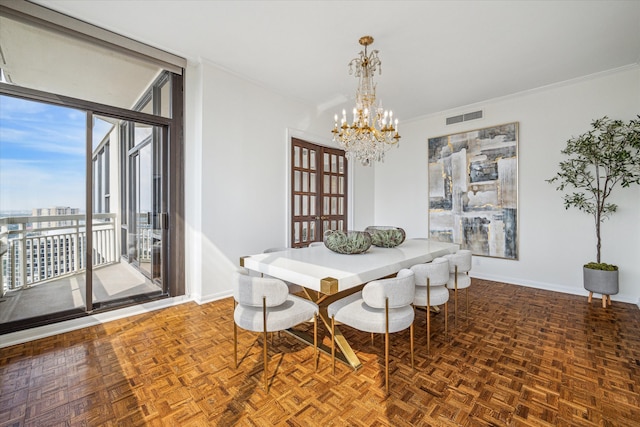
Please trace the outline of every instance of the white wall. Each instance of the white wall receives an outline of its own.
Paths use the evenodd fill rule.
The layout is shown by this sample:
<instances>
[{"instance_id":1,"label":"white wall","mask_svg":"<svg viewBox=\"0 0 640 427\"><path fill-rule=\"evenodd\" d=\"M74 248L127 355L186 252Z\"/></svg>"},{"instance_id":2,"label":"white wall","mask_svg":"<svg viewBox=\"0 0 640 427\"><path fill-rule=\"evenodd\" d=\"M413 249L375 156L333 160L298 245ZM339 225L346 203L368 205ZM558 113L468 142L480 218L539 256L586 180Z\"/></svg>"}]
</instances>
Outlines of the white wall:
<instances>
[{"instance_id":1,"label":"white wall","mask_svg":"<svg viewBox=\"0 0 640 427\"><path fill-rule=\"evenodd\" d=\"M595 260L595 229L591 216L576 210L565 211L560 192L545 181L555 175L566 140L588 131L592 120L607 115L612 118L630 120L640 113L640 66L610 73L473 105L402 124L402 142L400 148L389 152L385 163L375 166L375 224L403 226L410 237L428 236L427 138L515 121L519 122L519 261L474 256L472 276L540 288L587 295L582 285L582 264ZM617 213L602 225L602 261L619 265L620 293L611 299L635 303L640 302L640 186L627 189L618 188L613 200L619 207ZM445 117L483 109L485 118L449 126L445 125Z\"/></svg>"},{"instance_id":2,"label":"white wall","mask_svg":"<svg viewBox=\"0 0 640 427\"><path fill-rule=\"evenodd\" d=\"M241 256L259 253L268 247L287 246L288 214L288 183L290 136L297 136L318 144L330 145L331 114L317 112L315 108L302 102L285 98L269 90L220 69L210 64L189 64L186 76L187 120L186 139L186 186L185 191L187 239L186 244L187 288L194 299L201 302L231 295L231 273L238 265ZM373 218L373 180L366 175L374 172L356 170L353 177L354 193L359 195L353 202L365 215L364 223Z\"/></svg>"}]
</instances>

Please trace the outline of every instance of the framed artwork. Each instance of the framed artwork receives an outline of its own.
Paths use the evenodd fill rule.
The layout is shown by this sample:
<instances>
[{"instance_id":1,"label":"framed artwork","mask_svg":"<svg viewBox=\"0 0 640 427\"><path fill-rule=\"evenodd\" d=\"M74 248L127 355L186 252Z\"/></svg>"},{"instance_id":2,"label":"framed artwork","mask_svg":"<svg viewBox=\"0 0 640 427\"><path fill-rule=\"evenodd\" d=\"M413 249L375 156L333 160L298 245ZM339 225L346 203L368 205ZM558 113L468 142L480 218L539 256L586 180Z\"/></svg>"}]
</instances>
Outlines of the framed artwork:
<instances>
[{"instance_id":1,"label":"framed artwork","mask_svg":"<svg viewBox=\"0 0 640 427\"><path fill-rule=\"evenodd\" d=\"M469 249L476 255L518 260L518 122L505 124L428 139L429 209L429 234L431 239L460 244L462 249Z\"/></svg>"}]
</instances>

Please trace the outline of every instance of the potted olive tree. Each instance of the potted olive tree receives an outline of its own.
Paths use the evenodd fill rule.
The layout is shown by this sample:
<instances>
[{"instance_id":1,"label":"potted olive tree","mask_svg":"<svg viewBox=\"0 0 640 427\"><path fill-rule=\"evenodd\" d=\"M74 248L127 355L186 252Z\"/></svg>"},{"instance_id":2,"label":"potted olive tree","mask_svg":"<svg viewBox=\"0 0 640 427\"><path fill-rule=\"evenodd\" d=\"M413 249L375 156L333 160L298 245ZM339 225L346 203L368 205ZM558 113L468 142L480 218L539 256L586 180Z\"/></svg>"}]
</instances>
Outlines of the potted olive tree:
<instances>
[{"instance_id":1,"label":"potted olive tree","mask_svg":"<svg viewBox=\"0 0 640 427\"><path fill-rule=\"evenodd\" d=\"M595 223L596 243L596 261L583 266L584 288L589 291L589 302L594 292L602 295L604 308L610 301L610 295L618 293L618 266L601 262L601 223L617 210L617 205L609 201L613 189L619 186L624 188L636 184L640 184L640 115L628 122L610 119L606 116L593 121L588 132L568 140L565 148L560 152L569 157L559 163L560 172L546 182L557 184L557 191L566 191L563 197L565 209L573 207L592 215Z\"/></svg>"}]
</instances>

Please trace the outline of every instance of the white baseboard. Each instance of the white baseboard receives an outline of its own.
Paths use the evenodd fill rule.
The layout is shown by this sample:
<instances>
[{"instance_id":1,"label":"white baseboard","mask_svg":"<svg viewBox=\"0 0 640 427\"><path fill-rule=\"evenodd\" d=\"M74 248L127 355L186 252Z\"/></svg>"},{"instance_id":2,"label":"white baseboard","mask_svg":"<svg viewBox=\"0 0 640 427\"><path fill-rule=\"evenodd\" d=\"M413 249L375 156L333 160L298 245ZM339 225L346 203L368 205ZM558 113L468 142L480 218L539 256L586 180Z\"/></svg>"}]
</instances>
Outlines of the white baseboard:
<instances>
[{"instance_id":1,"label":"white baseboard","mask_svg":"<svg viewBox=\"0 0 640 427\"><path fill-rule=\"evenodd\" d=\"M97 325L127 317L146 313L191 301L190 297L182 296L180 297L168 298L128 307L70 320L51 324L29 329L6 334L0 336L0 348L2 348L35 340L91 326Z\"/></svg>"},{"instance_id":2,"label":"white baseboard","mask_svg":"<svg viewBox=\"0 0 640 427\"><path fill-rule=\"evenodd\" d=\"M496 275L476 274L471 271L469 276L480 279L488 280L539 289L587 297L589 292L582 288L570 287L549 283L533 281L529 281ZM611 296L611 300L638 305L640 309L640 298L638 301L634 301L635 297L619 293Z\"/></svg>"},{"instance_id":3,"label":"white baseboard","mask_svg":"<svg viewBox=\"0 0 640 427\"><path fill-rule=\"evenodd\" d=\"M232 289L227 291L203 296L201 295L194 295L193 300L200 305L211 302L227 298L233 295Z\"/></svg>"}]
</instances>

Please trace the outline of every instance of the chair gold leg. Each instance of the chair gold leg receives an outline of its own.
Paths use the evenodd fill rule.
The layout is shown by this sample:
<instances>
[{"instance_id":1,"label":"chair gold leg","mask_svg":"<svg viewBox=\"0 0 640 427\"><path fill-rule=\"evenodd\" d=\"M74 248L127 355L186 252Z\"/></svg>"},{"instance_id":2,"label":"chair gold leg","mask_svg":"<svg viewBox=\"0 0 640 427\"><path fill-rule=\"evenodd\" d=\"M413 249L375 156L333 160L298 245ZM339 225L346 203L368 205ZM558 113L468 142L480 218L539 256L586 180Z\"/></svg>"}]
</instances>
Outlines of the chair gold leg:
<instances>
[{"instance_id":1,"label":"chair gold leg","mask_svg":"<svg viewBox=\"0 0 640 427\"><path fill-rule=\"evenodd\" d=\"M385 302L385 388L387 396L389 393L389 316L388 297Z\"/></svg>"},{"instance_id":2,"label":"chair gold leg","mask_svg":"<svg viewBox=\"0 0 640 427\"><path fill-rule=\"evenodd\" d=\"M444 303L445 311L445 337L447 340L448 342L448 302L446 302Z\"/></svg>"},{"instance_id":3,"label":"chair gold leg","mask_svg":"<svg viewBox=\"0 0 640 427\"><path fill-rule=\"evenodd\" d=\"M412 324L410 326L410 338L411 356L411 366L413 371L414 369L414 324L412 321Z\"/></svg>"},{"instance_id":4,"label":"chair gold leg","mask_svg":"<svg viewBox=\"0 0 640 427\"><path fill-rule=\"evenodd\" d=\"M388 396L389 393L389 335L387 331L385 334L385 391Z\"/></svg>"},{"instance_id":5,"label":"chair gold leg","mask_svg":"<svg viewBox=\"0 0 640 427\"><path fill-rule=\"evenodd\" d=\"M332 352L331 350L332 358L332 367L333 375L335 375L335 318L336 317L332 316L331 321L331 328L332 348Z\"/></svg>"},{"instance_id":6,"label":"chair gold leg","mask_svg":"<svg viewBox=\"0 0 640 427\"><path fill-rule=\"evenodd\" d=\"M430 311L428 306L425 314L426 318L427 339L427 353L429 356L430 352Z\"/></svg>"},{"instance_id":7,"label":"chair gold leg","mask_svg":"<svg viewBox=\"0 0 640 427\"><path fill-rule=\"evenodd\" d=\"M238 367L237 354L237 325L234 319L234 329L233 333L234 345L234 365L236 369ZM236 302L234 298L234 313L236 306Z\"/></svg>"},{"instance_id":8,"label":"chair gold leg","mask_svg":"<svg viewBox=\"0 0 640 427\"><path fill-rule=\"evenodd\" d=\"M269 392L268 385L268 375L267 371L268 367L267 356L267 341L268 337L267 328L266 303L266 297L263 297L263 350L264 382L265 391L268 393Z\"/></svg>"},{"instance_id":9,"label":"chair gold leg","mask_svg":"<svg viewBox=\"0 0 640 427\"><path fill-rule=\"evenodd\" d=\"M588 300L589 305L592 301L593 293L591 290L589 293Z\"/></svg>"},{"instance_id":10,"label":"chair gold leg","mask_svg":"<svg viewBox=\"0 0 640 427\"><path fill-rule=\"evenodd\" d=\"M468 286L465 290L466 304L466 315L468 321L469 315L469 288Z\"/></svg>"},{"instance_id":11,"label":"chair gold leg","mask_svg":"<svg viewBox=\"0 0 640 427\"><path fill-rule=\"evenodd\" d=\"M458 268L456 264L455 268L454 287L454 327L457 328L457 316L458 308L457 310L458 304Z\"/></svg>"},{"instance_id":12,"label":"chair gold leg","mask_svg":"<svg viewBox=\"0 0 640 427\"><path fill-rule=\"evenodd\" d=\"M427 305L426 314L427 336L427 353L429 356L430 352L430 299L430 279L431 278L427 277Z\"/></svg>"},{"instance_id":13,"label":"chair gold leg","mask_svg":"<svg viewBox=\"0 0 640 427\"><path fill-rule=\"evenodd\" d=\"M315 370L317 373L318 365L318 352L317 333L317 328L318 322L317 313L314 313L314 352Z\"/></svg>"},{"instance_id":14,"label":"chair gold leg","mask_svg":"<svg viewBox=\"0 0 640 427\"><path fill-rule=\"evenodd\" d=\"M238 367L237 352L237 326L234 320L234 329L233 333L234 345L234 365L236 369Z\"/></svg>"},{"instance_id":15,"label":"chair gold leg","mask_svg":"<svg viewBox=\"0 0 640 427\"><path fill-rule=\"evenodd\" d=\"M372 333L370 334L371 340L371 345L374 345L374 334Z\"/></svg>"},{"instance_id":16,"label":"chair gold leg","mask_svg":"<svg viewBox=\"0 0 640 427\"><path fill-rule=\"evenodd\" d=\"M602 307L605 308L606 308L607 304L607 296L603 294L602 297Z\"/></svg>"}]
</instances>

